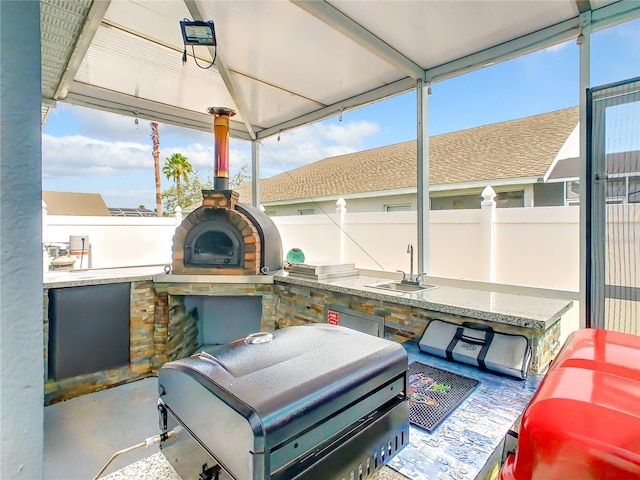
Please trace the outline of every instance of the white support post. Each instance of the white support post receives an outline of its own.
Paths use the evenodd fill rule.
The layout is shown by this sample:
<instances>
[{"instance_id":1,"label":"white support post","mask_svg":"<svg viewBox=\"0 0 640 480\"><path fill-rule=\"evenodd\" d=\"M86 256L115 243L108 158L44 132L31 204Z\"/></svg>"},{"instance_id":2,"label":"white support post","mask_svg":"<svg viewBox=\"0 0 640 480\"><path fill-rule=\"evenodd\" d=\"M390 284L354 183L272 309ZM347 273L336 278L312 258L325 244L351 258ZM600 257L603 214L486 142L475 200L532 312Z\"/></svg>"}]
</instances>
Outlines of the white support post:
<instances>
[{"instance_id":1,"label":"white support post","mask_svg":"<svg viewBox=\"0 0 640 480\"><path fill-rule=\"evenodd\" d=\"M345 233L344 227L345 225L346 202L341 196L336 203L336 212L338 219L338 223L340 228L339 237L339 262L340 264L344 263Z\"/></svg>"},{"instance_id":2,"label":"white support post","mask_svg":"<svg viewBox=\"0 0 640 480\"><path fill-rule=\"evenodd\" d=\"M495 282L495 238L494 231L496 204L495 198L497 194L491 186L486 186L482 193L483 199L481 203L481 228L482 232L481 241L481 254L483 258L483 276L482 280L490 282Z\"/></svg>"},{"instance_id":3,"label":"white support post","mask_svg":"<svg viewBox=\"0 0 640 480\"><path fill-rule=\"evenodd\" d=\"M428 84L422 80L418 80L416 88L417 98L417 228L418 258L418 272L423 273L429 273L430 204L429 191L429 148L428 125Z\"/></svg>"},{"instance_id":4,"label":"white support post","mask_svg":"<svg viewBox=\"0 0 640 480\"><path fill-rule=\"evenodd\" d=\"M252 205L257 208L260 204L259 177L259 141L254 139L251 143L252 147L251 151L252 153Z\"/></svg>"},{"instance_id":5,"label":"white support post","mask_svg":"<svg viewBox=\"0 0 640 480\"><path fill-rule=\"evenodd\" d=\"M586 328L587 316L592 313L587 307L589 303L590 287L587 280L587 262L591 255L588 239L591 239L592 232L587 229L588 223L585 192L590 188L591 179L587 177L587 165L586 161L587 151L587 90L590 86L590 46L591 24L591 10L580 15L582 29L579 38L580 60L579 69L579 111L580 133L580 189L581 193L580 206L580 312L579 321L580 328Z\"/></svg>"},{"instance_id":6,"label":"white support post","mask_svg":"<svg viewBox=\"0 0 640 480\"><path fill-rule=\"evenodd\" d=\"M174 212L175 222L176 227L177 227L182 223L183 217L183 212L182 208L178 205L178 207L177 205Z\"/></svg>"},{"instance_id":7,"label":"white support post","mask_svg":"<svg viewBox=\"0 0 640 480\"><path fill-rule=\"evenodd\" d=\"M0 1L0 186L0 333L0 479L43 479L44 407L43 316L42 225L38 218L42 213L42 198L41 115L41 71L40 2Z\"/></svg>"},{"instance_id":8,"label":"white support post","mask_svg":"<svg viewBox=\"0 0 640 480\"><path fill-rule=\"evenodd\" d=\"M523 207L534 207L534 186L535 185L531 184L529 185L525 185L523 192Z\"/></svg>"}]
</instances>

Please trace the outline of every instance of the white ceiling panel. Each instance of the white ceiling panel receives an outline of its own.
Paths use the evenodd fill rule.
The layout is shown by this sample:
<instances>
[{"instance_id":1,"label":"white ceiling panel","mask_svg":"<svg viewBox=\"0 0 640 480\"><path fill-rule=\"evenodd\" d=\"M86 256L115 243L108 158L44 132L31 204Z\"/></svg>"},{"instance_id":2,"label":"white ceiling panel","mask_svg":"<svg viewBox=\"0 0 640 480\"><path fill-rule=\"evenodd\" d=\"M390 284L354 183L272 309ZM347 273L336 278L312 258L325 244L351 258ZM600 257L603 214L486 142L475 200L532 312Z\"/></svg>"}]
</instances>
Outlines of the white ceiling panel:
<instances>
[{"instance_id":1,"label":"white ceiling panel","mask_svg":"<svg viewBox=\"0 0 640 480\"><path fill-rule=\"evenodd\" d=\"M236 1L232 2L202 2L203 16L215 21L219 48L227 66L231 70L264 82L271 88L278 87L287 92L323 104L328 104L392 82L404 76L379 58L290 2L274 1L259 2L251 1Z\"/></svg>"},{"instance_id":2,"label":"white ceiling panel","mask_svg":"<svg viewBox=\"0 0 640 480\"><path fill-rule=\"evenodd\" d=\"M302 97L290 94L285 91L275 88L269 88L264 85L249 78L232 73L234 83L238 91L248 108L250 122L259 130L281 123L285 119L302 115L310 111L317 110L323 106Z\"/></svg>"},{"instance_id":3,"label":"white ceiling panel","mask_svg":"<svg viewBox=\"0 0 640 480\"><path fill-rule=\"evenodd\" d=\"M76 81L137 97L198 112L205 112L208 106L224 106L236 108L217 70L213 68L204 70L196 66L192 59L183 67L180 53L173 50L150 42L112 27L101 26L75 77Z\"/></svg>"},{"instance_id":4,"label":"white ceiling panel","mask_svg":"<svg viewBox=\"0 0 640 480\"><path fill-rule=\"evenodd\" d=\"M190 16L186 5L181 1L165 1L153 0L149 1L113 0L110 5L104 17L105 22L125 29L130 32L148 39L154 39L165 45L170 46L182 51L184 47L179 21ZM199 54L209 57L206 49L199 49Z\"/></svg>"},{"instance_id":5,"label":"white ceiling panel","mask_svg":"<svg viewBox=\"0 0 640 480\"><path fill-rule=\"evenodd\" d=\"M538 30L578 15L577 3L570 1L538 1L520 0L498 1L432 1L358 2L339 0L330 3L425 69L431 68Z\"/></svg>"},{"instance_id":6,"label":"white ceiling panel","mask_svg":"<svg viewBox=\"0 0 640 480\"><path fill-rule=\"evenodd\" d=\"M343 108L354 108L415 87L417 78L439 81L578 36L580 12L594 8L594 30L640 16L640 1L568 0L385 1L317 0L270 1L240 0L112 0L110 4L87 0L41 0L42 22L41 28L43 91L44 97L65 99L66 85L71 82L67 101L123 113L143 111L147 116L191 128L207 129L210 123L206 108L213 105L244 109L233 120L233 134L242 138L261 138L333 115ZM181 62L183 47L179 23L182 18L213 20L216 26L218 63L206 71L196 66L190 54L186 67ZM195 47L202 64L212 57L208 47Z\"/></svg>"}]
</instances>

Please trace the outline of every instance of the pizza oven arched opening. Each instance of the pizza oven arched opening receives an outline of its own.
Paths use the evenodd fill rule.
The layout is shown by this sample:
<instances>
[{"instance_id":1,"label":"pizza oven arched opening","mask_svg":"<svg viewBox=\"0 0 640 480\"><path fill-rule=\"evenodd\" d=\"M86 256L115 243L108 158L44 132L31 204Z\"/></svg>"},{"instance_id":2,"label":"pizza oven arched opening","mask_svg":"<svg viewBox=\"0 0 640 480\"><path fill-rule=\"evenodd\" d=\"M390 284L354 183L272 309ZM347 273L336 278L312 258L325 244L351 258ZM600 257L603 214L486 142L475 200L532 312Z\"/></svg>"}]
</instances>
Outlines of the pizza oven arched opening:
<instances>
[{"instance_id":1,"label":"pizza oven arched opening","mask_svg":"<svg viewBox=\"0 0 640 480\"><path fill-rule=\"evenodd\" d=\"M184 254L184 263L186 267L221 267L226 268L243 267L244 253L244 245L241 233L231 224L216 219L203 222L195 226L189 233L185 241Z\"/></svg>"}]
</instances>

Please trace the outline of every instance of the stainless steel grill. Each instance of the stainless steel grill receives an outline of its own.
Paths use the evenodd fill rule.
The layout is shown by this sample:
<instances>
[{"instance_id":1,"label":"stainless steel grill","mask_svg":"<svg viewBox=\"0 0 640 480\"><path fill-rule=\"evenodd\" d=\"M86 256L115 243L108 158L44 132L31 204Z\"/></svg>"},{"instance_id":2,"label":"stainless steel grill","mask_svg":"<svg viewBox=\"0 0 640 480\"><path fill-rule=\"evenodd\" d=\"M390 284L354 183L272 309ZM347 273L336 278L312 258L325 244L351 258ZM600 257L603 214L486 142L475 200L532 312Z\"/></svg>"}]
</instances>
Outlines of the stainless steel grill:
<instances>
[{"instance_id":1,"label":"stainless steel grill","mask_svg":"<svg viewBox=\"0 0 640 480\"><path fill-rule=\"evenodd\" d=\"M175 435L160 447L182 479L272 479L276 480L309 479L363 479L374 473L408 443L409 411L406 393L407 355L402 345L339 326L316 324L284 328L271 333L255 334L223 346L214 347L188 358L164 364L159 373L159 413L162 432L174 430Z\"/></svg>"}]
</instances>

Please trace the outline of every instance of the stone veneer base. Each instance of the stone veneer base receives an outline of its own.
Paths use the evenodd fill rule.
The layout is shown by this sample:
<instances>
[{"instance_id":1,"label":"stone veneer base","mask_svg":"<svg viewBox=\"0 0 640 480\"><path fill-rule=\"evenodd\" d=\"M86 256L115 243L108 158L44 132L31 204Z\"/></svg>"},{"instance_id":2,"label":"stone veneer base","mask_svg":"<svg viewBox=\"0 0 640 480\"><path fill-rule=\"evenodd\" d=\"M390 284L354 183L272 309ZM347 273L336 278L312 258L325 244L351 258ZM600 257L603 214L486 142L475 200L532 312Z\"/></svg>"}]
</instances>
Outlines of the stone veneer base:
<instances>
[{"instance_id":1,"label":"stone veneer base","mask_svg":"<svg viewBox=\"0 0 640 480\"><path fill-rule=\"evenodd\" d=\"M130 357L129 364L120 367L64 379L58 381L48 377L48 359L49 323L48 308L49 304L48 289L44 290L43 298L44 358L45 375L44 382L45 395L44 404L47 405L88 393L144 378L152 374L151 365L155 353L153 340L155 312L155 294L153 288L153 282L149 281L131 282L130 303Z\"/></svg>"},{"instance_id":2,"label":"stone veneer base","mask_svg":"<svg viewBox=\"0 0 640 480\"><path fill-rule=\"evenodd\" d=\"M49 332L48 309L48 289L43 296L45 387L45 405L68 399L156 374L165 362L193 354L197 346L197 320L184 310L184 296L189 295L218 296L262 296L261 330L273 330L287 326L326 321L326 305L340 305L355 311L383 317L385 322L385 338L399 342L418 341L430 320L439 319L459 324L469 321L491 325L496 331L525 335L531 342L533 354L531 372L544 372L560 347L560 319L545 330L485 321L449 313L437 312L410 305L403 305L382 300L287 283L227 283L185 282L183 277L176 283L165 281L161 275L160 279L132 282L131 295L130 364L121 367L58 381L48 378L48 342Z\"/></svg>"},{"instance_id":3,"label":"stone veneer base","mask_svg":"<svg viewBox=\"0 0 640 480\"><path fill-rule=\"evenodd\" d=\"M438 319L458 324L465 322L472 322L491 326L496 332L524 335L529 339L532 349L532 361L530 370L534 372L544 372L560 347L560 318L547 330L536 329L487 321L454 314L433 311L414 306L398 304L357 295L340 293L307 286L285 283L275 283L275 294L278 299L276 328L315 322L326 322L326 305L339 305L358 312L383 317L385 324L385 338L399 342L419 340L430 320Z\"/></svg>"}]
</instances>

